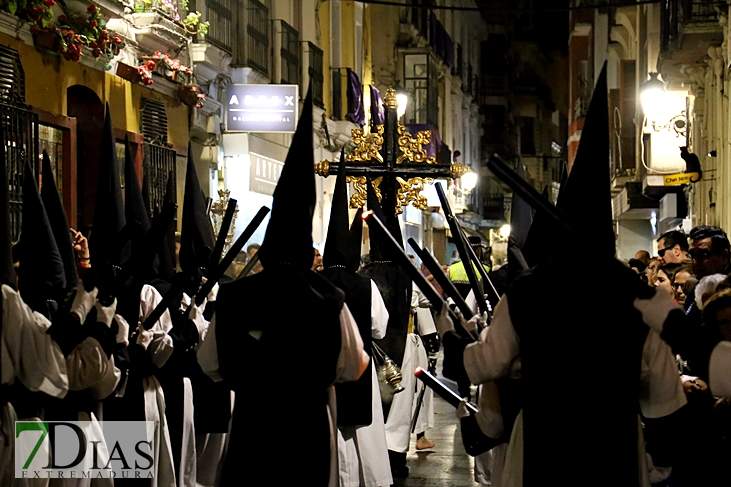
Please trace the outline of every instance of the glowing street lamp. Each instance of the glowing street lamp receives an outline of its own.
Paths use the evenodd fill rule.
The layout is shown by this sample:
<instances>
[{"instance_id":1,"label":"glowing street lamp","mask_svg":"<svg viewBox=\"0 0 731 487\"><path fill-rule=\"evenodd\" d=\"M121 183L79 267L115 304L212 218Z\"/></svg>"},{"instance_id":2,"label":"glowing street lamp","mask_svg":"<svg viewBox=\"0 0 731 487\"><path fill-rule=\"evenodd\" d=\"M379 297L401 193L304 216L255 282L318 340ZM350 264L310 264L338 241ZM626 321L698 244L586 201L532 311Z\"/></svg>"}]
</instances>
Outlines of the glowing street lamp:
<instances>
[{"instance_id":1,"label":"glowing street lamp","mask_svg":"<svg viewBox=\"0 0 731 487\"><path fill-rule=\"evenodd\" d=\"M658 73L650 73L650 79L643 84L640 91L641 104L646 117L650 121L656 121L662 115L666 101L665 96L666 92L664 83L658 79Z\"/></svg>"}]
</instances>

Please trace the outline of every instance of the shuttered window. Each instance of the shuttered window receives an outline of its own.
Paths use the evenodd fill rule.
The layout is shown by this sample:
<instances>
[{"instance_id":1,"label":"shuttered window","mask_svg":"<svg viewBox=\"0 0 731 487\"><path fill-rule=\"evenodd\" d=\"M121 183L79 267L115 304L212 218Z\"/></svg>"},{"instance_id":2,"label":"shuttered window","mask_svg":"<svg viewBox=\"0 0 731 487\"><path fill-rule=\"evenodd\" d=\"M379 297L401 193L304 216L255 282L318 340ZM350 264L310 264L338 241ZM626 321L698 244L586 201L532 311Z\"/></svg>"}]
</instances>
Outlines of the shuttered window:
<instances>
[{"instance_id":1,"label":"shuttered window","mask_svg":"<svg viewBox=\"0 0 731 487\"><path fill-rule=\"evenodd\" d=\"M167 146L168 136L168 123L165 110L165 106L162 102L150 99L143 99L142 117L142 133L146 142L162 146Z\"/></svg>"}]
</instances>

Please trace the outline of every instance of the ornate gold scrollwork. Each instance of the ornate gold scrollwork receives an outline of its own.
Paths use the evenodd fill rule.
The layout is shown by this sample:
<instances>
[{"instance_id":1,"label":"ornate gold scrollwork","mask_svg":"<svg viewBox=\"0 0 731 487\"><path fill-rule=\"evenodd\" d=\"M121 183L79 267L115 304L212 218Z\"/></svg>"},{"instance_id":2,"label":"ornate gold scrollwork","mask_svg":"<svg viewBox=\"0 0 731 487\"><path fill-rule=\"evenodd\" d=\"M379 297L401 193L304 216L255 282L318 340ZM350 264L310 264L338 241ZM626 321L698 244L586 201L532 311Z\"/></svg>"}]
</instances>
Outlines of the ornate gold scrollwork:
<instances>
[{"instance_id":1,"label":"ornate gold scrollwork","mask_svg":"<svg viewBox=\"0 0 731 487\"><path fill-rule=\"evenodd\" d=\"M218 191L219 199L213 202L211 208L211 215L213 222L213 226L216 237L218 236L230 198L230 190L222 190L224 189ZM239 209L238 204L237 204L234 212L232 221L225 240L224 250L229 248L232 243L235 230L235 222L237 218Z\"/></svg>"},{"instance_id":2,"label":"ornate gold scrollwork","mask_svg":"<svg viewBox=\"0 0 731 487\"><path fill-rule=\"evenodd\" d=\"M367 185L365 176L346 176L346 183L352 183L356 192L350 197L350 207L356 209L365 206L367 201ZM373 188L380 203L382 197L381 192L379 187L384 177L378 177L372 181Z\"/></svg>"},{"instance_id":3,"label":"ornate gold scrollwork","mask_svg":"<svg viewBox=\"0 0 731 487\"><path fill-rule=\"evenodd\" d=\"M323 177L328 177L329 173L330 161L326 160L322 160L324 161L316 162L314 167L316 175L317 174Z\"/></svg>"},{"instance_id":4,"label":"ornate gold scrollwork","mask_svg":"<svg viewBox=\"0 0 731 487\"><path fill-rule=\"evenodd\" d=\"M470 168L460 163L452 163L450 167L450 175L452 179L458 179L470 170Z\"/></svg>"},{"instance_id":5,"label":"ornate gold scrollwork","mask_svg":"<svg viewBox=\"0 0 731 487\"><path fill-rule=\"evenodd\" d=\"M398 124L398 144L402 154L396 159L396 164L400 164L405 161L420 163L425 162L428 164L437 164L435 157L428 157L426 151L423 146L429 144L431 140L431 132L428 130L418 132L413 139L404 125Z\"/></svg>"},{"instance_id":6,"label":"ornate gold scrollwork","mask_svg":"<svg viewBox=\"0 0 731 487\"><path fill-rule=\"evenodd\" d=\"M383 124L376 126L376 132L365 133L364 129L353 129L351 132L351 140L356 145L353 155L346 155L346 162L370 162L374 159L383 164L383 159L380 152L384 141L383 137L384 129Z\"/></svg>"},{"instance_id":7,"label":"ornate gold scrollwork","mask_svg":"<svg viewBox=\"0 0 731 487\"><path fill-rule=\"evenodd\" d=\"M400 177L397 177L400 187L397 192L397 198L396 215L403 212L401 207L411 204L417 209L428 210L428 205L426 197L420 194L424 189L425 184L434 184L434 178L425 178L417 177L406 180Z\"/></svg>"}]
</instances>

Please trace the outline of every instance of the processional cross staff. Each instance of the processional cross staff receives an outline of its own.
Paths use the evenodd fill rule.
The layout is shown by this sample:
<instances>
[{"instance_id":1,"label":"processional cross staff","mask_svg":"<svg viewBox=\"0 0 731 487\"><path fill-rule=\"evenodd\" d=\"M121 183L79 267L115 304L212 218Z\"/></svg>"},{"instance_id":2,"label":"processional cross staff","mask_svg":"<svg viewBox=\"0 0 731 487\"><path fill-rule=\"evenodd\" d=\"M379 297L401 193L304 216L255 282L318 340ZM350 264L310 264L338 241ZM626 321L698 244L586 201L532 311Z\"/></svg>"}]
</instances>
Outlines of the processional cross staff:
<instances>
[{"instance_id":1,"label":"processional cross staff","mask_svg":"<svg viewBox=\"0 0 731 487\"><path fill-rule=\"evenodd\" d=\"M353 154L346 156L345 167L348 182L352 182L356 191L350 198L350 208L363 208L367 199L367 177L371 180L384 212L388 229L400 246L404 246L398 219L398 215L403 212L402 207L410 204L419 209L428 210L427 198L421 194L425 184L432 184L436 178L450 177L457 179L469 170L462 164L439 163L435 157L428 155L424 146L431 142L431 131L421 131L413 138L405 126L398 122L396 91L388 88L384 98L385 122L368 133L363 129L353 129L351 139L356 146ZM388 331L385 338L377 342L385 353L398 364L402 363L408 327L411 297L411 278L387 255L373 255L373 241L371 263L363 269L363 274L377 282L389 313ZM315 164L315 172L324 177L338 173L339 167L326 160Z\"/></svg>"},{"instance_id":2,"label":"processional cross staff","mask_svg":"<svg viewBox=\"0 0 731 487\"><path fill-rule=\"evenodd\" d=\"M403 211L401 207L411 204L417 209L428 210L426 198L420 194L426 184L432 184L436 178L450 177L456 180L470 169L460 163L438 163L434 156L428 156L425 146L431 142L431 134L429 130L419 132L413 138L405 126L398 122L396 94L395 89L388 89L384 98L385 123L375 127L375 132L366 133L365 129L352 129L351 140L356 146L353 154L346 156L345 170L348 182L352 182L357 192L351 197L350 204L351 208L360 208L366 203L366 177L370 178L388 221L389 230L393 230L393 225L398 223L395 217ZM326 160L315 164L315 171L321 176L325 177L338 174L338 167Z\"/></svg>"}]
</instances>

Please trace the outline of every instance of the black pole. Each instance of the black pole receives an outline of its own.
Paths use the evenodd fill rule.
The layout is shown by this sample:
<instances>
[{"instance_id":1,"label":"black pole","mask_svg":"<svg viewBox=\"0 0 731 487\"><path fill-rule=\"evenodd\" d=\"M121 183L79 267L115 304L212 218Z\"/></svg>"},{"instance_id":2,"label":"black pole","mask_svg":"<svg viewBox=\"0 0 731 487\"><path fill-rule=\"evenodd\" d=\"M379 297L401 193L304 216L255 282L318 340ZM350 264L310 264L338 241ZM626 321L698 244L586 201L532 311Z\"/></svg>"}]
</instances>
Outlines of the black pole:
<instances>
[{"instance_id":1,"label":"black pole","mask_svg":"<svg viewBox=\"0 0 731 487\"><path fill-rule=\"evenodd\" d=\"M482 289L481 289L473 266L471 257L467 249L468 245L465 242L458 222L450 207L446 194L441 184L435 183L435 187L443 209L445 214L461 260L462 262L481 314L489 311Z\"/></svg>"}]
</instances>

